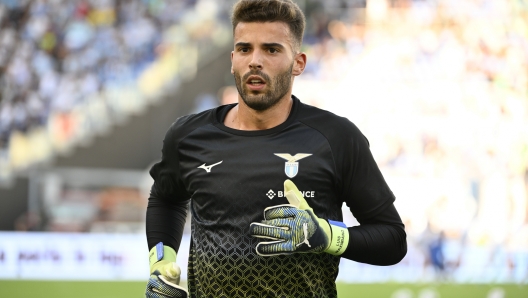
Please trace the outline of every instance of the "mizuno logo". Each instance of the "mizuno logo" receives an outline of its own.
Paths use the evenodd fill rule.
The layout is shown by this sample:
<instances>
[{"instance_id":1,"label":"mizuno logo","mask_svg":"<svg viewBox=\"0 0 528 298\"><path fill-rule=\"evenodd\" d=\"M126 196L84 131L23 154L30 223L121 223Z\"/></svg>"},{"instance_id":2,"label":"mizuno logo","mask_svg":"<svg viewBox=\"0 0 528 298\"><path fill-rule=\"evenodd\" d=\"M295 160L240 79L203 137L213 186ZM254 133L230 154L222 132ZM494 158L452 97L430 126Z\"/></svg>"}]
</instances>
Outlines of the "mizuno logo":
<instances>
[{"instance_id":1,"label":"mizuno logo","mask_svg":"<svg viewBox=\"0 0 528 298\"><path fill-rule=\"evenodd\" d=\"M220 162L210 165L206 166L205 162L203 165L202 165L196 168L201 168L205 170L208 173L210 173L212 168L213 167L222 163L224 161L220 161Z\"/></svg>"},{"instance_id":2,"label":"mizuno logo","mask_svg":"<svg viewBox=\"0 0 528 298\"><path fill-rule=\"evenodd\" d=\"M288 177L291 178L295 177L298 173L299 169L299 164L297 161L304 158L311 156L313 154L299 153L293 156L289 154L285 153L275 153L275 155L284 159L288 162L285 163L285 172Z\"/></svg>"}]
</instances>

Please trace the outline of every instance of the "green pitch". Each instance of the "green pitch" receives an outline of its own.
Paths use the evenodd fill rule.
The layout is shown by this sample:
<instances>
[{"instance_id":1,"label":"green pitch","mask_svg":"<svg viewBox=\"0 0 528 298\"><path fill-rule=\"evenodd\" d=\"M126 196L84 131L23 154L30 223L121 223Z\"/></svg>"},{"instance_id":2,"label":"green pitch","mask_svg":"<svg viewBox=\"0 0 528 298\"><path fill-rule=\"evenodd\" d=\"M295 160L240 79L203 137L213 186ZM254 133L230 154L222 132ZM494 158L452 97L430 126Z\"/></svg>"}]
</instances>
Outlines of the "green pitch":
<instances>
[{"instance_id":1,"label":"green pitch","mask_svg":"<svg viewBox=\"0 0 528 298\"><path fill-rule=\"evenodd\" d=\"M338 283L338 292L340 298L414 298L428 297L435 298L454 298L458 297L485 298L491 297L504 298L528 297L528 285L513 285L509 284L493 285L423 284L348 284ZM48 281L22 281L0 280L0 297L15 298L37 297L42 298L144 298L145 282L70 282Z\"/></svg>"},{"instance_id":2,"label":"green pitch","mask_svg":"<svg viewBox=\"0 0 528 298\"><path fill-rule=\"evenodd\" d=\"M338 293L339 297L366 298L422 298L426 297L431 298L517 298L528 298L528 285L501 284L499 285L483 284L395 284L389 283L383 284L338 284Z\"/></svg>"}]
</instances>

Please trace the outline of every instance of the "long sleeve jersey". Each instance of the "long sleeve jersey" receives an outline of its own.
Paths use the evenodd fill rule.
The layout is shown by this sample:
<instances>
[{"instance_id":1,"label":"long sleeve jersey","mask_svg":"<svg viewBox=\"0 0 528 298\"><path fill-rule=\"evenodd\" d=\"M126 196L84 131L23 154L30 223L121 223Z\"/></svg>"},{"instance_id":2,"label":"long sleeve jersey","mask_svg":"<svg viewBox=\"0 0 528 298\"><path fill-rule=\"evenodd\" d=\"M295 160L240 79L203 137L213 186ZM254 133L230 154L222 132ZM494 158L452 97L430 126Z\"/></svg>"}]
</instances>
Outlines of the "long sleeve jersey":
<instances>
[{"instance_id":1,"label":"long sleeve jersey","mask_svg":"<svg viewBox=\"0 0 528 298\"><path fill-rule=\"evenodd\" d=\"M188 284L191 297L337 297L335 282L341 257L360 262L376 265L391 265L400 261L406 254L406 236L403 224L393 204L395 197L385 181L370 151L368 141L354 124L347 119L305 104L293 96L292 111L285 122L271 129L250 131L232 129L222 124L226 114L235 104L222 106L197 114L181 117L169 128L164 140L161 161L154 165L150 172L154 180L147 210L147 237L149 249L161 242L178 250L189 203L192 227L188 272ZM340 257L324 253L301 253L268 257L256 255L255 248L259 240L249 234L250 223L263 221L263 210L268 207L288 203L282 190L285 179L290 179L296 184L318 217L338 221L343 221L342 207L345 203L361 225L348 228L350 235L348 247Z\"/></svg>"}]
</instances>

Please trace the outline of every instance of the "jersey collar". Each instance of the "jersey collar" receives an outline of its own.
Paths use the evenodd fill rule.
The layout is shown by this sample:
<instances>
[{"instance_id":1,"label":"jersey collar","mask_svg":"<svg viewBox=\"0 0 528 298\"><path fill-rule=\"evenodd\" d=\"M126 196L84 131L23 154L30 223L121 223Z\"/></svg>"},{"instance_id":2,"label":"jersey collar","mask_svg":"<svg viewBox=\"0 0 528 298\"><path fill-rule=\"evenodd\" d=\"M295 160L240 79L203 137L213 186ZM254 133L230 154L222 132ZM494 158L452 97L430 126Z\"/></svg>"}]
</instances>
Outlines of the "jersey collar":
<instances>
[{"instance_id":1,"label":"jersey collar","mask_svg":"<svg viewBox=\"0 0 528 298\"><path fill-rule=\"evenodd\" d=\"M302 104L296 96L292 95L293 104L289 115L286 121L272 128L263 130L253 130L249 131L245 130L239 130L228 127L223 124L226 116L229 110L236 106L238 103L231 104L225 105L220 106L214 109L213 116L213 124L218 128L222 130L231 134L243 136L258 136L267 135L279 132L283 130L294 122L296 118L298 112Z\"/></svg>"}]
</instances>

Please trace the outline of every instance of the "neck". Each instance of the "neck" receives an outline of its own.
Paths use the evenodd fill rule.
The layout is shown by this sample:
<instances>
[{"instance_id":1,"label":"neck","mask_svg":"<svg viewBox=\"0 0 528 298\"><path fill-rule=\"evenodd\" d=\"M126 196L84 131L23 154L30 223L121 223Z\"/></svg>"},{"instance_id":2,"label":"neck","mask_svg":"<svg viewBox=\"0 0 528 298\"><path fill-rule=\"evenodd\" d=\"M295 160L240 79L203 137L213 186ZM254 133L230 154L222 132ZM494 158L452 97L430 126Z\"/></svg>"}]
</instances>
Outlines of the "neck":
<instances>
[{"instance_id":1,"label":"neck","mask_svg":"<svg viewBox=\"0 0 528 298\"><path fill-rule=\"evenodd\" d=\"M291 111L293 104L293 99L291 98L291 94L289 94L272 107L263 111L259 111L252 109L245 104L243 100L239 97L239 104L229 111L223 123L228 127L240 130L263 130L272 128L281 124L286 121Z\"/></svg>"}]
</instances>

